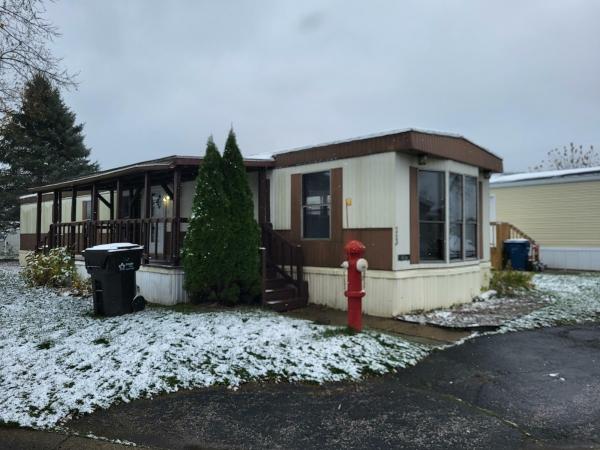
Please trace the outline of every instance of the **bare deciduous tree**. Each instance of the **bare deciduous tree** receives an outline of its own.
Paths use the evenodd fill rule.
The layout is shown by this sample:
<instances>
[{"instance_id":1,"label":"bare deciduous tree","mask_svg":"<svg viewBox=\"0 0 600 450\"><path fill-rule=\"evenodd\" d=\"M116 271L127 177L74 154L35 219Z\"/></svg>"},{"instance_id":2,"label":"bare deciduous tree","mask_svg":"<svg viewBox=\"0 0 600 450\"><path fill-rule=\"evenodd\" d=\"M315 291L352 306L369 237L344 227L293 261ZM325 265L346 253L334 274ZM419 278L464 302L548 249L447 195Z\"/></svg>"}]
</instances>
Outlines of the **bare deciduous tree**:
<instances>
[{"instance_id":1,"label":"bare deciduous tree","mask_svg":"<svg viewBox=\"0 0 600 450\"><path fill-rule=\"evenodd\" d=\"M539 164L530 168L531 171L554 170L559 170L580 168L600 166L600 155L591 144L589 148L585 148L581 145L577 146L571 142L569 146L565 146L561 149L557 148L549 151L545 159Z\"/></svg>"},{"instance_id":2,"label":"bare deciduous tree","mask_svg":"<svg viewBox=\"0 0 600 450\"><path fill-rule=\"evenodd\" d=\"M41 73L56 85L65 87L74 86L73 76L61 67L61 59L55 57L48 48L48 44L59 35L58 30L43 17L46 11L42 0L0 0L0 114L4 114L12 109L19 99L24 83L29 80L37 73Z\"/></svg>"}]
</instances>

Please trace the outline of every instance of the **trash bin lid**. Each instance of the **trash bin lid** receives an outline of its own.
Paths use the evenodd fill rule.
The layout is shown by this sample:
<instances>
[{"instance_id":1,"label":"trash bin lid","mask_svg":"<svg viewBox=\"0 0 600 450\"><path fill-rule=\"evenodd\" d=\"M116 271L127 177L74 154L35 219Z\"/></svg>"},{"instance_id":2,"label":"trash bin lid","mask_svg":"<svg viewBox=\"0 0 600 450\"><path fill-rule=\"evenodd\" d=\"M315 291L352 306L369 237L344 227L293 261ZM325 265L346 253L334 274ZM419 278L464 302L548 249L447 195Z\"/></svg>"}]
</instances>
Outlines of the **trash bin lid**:
<instances>
[{"instance_id":1,"label":"trash bin lid","mask_svg":"<svg viewBox=\"0 0 600 450\"><path fill-rule=\"evenodd\" d=\"M87 248L85 251L104 251L109 253L122 251L137 250L143 250L143 247L137 244L130 243L124 242L126 243L114 243L97 245L92 247Z\"/></svg>"},{"instance_id":2,"label":"trash bin lid","mask_svg":"<svg viewBox=\"0 0 600 450\"><path fill-rule=\"evenodd\" d=\"M513 238L515 239L510 239L504 240L504 243L528 243L529 241L528 239L522 238Z\"/></svg>"}]
</instances>

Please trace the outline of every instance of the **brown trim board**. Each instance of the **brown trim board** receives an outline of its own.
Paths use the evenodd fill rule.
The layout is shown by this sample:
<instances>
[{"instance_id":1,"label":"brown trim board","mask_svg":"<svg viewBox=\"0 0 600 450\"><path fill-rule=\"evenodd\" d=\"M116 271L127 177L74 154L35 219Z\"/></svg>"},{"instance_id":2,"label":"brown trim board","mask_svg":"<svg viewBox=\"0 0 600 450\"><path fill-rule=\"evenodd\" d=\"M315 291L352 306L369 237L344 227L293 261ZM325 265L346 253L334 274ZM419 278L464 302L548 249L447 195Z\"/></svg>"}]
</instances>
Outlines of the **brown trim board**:
<instances>
[{"instance_id":1,"label":"brown trim board","mask_svg":"<svg viewBox=\"0 0 600 450\"><path fill-rule=\"evenodd\" d=\"M274 154L275 168L294 166L382 153L398 151L418 155L423 154L445 159L453 160L478 167L493 172L503 172L503 166L502 159L485 149L460 136L448 135L412 130L333 143L320 145L288 152Z\"/></svg>"},{"instance_id":2,"label":"brown trim board","mask_svg":"<svg viewBox=\"0 0 600 450\"><path fill-rule=\"evenodd\" d=\"M304 266L338 268L346 258L344 252L344 246L347 241L354 239L360 240L366 247L365 257L369 264L369 269L376 270L383 270L392 271L392 264L393 242L392 240L393 232L392 228L364 228L360 229L343 229L340 241L326 240L302 240L300 241L292 239L290 230L277 230L277 232L286 238L302 245L304 256Z\"/></svg>"},{"instance_id":3,"label":"brown trim board","mask_svg":"<svg viewBox=\"0 0 600 450\"><path fill-rule=\"evenodd\" d=\"M20 233L20 250L36 250L37 244L36 233ZM47 234L42 232L41 237L42 241Z\"/></svg>"}]
</instances>

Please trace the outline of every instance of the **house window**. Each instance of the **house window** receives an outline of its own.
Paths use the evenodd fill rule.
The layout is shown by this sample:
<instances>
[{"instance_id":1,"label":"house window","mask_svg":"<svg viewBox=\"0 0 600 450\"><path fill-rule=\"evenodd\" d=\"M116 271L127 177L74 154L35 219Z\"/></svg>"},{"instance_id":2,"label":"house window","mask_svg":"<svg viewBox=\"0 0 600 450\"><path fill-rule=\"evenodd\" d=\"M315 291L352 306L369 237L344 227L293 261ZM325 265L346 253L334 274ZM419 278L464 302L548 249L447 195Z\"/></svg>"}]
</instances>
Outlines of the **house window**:
<instances>
[{"instance_id":1,"label":"house window","mask_svg":"<svg viewBox=\"0 0 600 450\"><path fill-rule=\"evenodd\" d=\"M92 220L92 207L91 200L83 200L82 203L82 220L84 221L88 220Z\"/></svg>"},{"instance_id":2,"label":"house window","mask_svg":"<svg viewBox=\"0 0 600 450\"><path fill-rule=\"evenodd\" d=\"M464 191L464 205L465 237L464 242L466 258L477 258L478 234L478 225L477 221L478 213L477 191L478 185L477 178L469 176L465 176L464 181L465 186Z\"/></svg>"},{"instance_id":3,"label":"house window","mask_svg":"<svg viewBox=\"0 0 600 450\"><path fill-rule=\"evenodd\" d=\"M424 261L436 261L445 259L445 173L434 171L419 171L418 180L419 213L420 259Z\"/></svg>"},{"instance_id":4,"label":"house window","mask_svg":"<svg viewBox=\"0 0 600 450\"><path fill-rule=\"evenodd\" d=\"M475 258L477 255L478 229L477 216L477 178L474 177L451 173L449 176L449 213L450 221L449 230L450 234L449 241L449 252L451 260L458 260L468 258Z\"/></svg>"},{"instance_id":5,"label":"house window","mask_svg":"<svg viewBox=\"0 0 600 450\"><path fill-rule=\"evenodd\" d=\"M449 255L451 260L463 259L463 226L464 222L463 218L464 214L463 201L463 176L458 174L450 173L449 178L449 215L450 219L449 240Z\"/></svg>"},{"instance_id":6,"label":"house window","mask_svg":"<svg viewBox=\"0 0 600 450\"><path fill-rule=\"evenodd\" d=\"M330 239L330 232L331 178L330 171L302 174L302 199L303 221L303 238L308 239Z\"/></svg>"}]
</instances>

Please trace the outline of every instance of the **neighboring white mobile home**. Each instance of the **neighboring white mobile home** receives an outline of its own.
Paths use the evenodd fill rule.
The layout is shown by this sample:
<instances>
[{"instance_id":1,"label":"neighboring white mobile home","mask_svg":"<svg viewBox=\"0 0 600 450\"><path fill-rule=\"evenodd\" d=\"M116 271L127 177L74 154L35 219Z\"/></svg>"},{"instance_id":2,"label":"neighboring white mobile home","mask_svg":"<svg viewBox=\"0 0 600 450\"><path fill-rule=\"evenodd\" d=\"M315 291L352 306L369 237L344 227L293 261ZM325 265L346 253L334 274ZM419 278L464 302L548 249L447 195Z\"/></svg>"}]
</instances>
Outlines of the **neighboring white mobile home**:
<instances>
[{"instance_id":1,"label":"neighboring white mobile home","mask_svg":"<svg viewBox=\"0 0 600 450\"><path fill-rule=\"evenodd\" d=\"M265 289L266 303L278 310L300 306L308 301L345 310L343 259L343 246L349 239L360 239L365 245L369 269L366 275L364 310L367 314L388 317L416 309L430 309L470 301L486 285L490 270L489 231L489 178L491 173L502 171L502 159L460 136L414 130L410 129L245 159L255 202L255 215L262 228L267 261L295 290L292 299L279 296L275 289ZM182 289L183 272L179 264L179 254L193 195L194 181L201 158L174 156L123 167L68 181L34 189L35 193L21 199L22 251L30 251L41 245L70 245L76 254L92 243L128 240L145 246L145 264L137 275L143 294L151 301L170 304L187 300Z\"/></svg>"}]
</instances>

